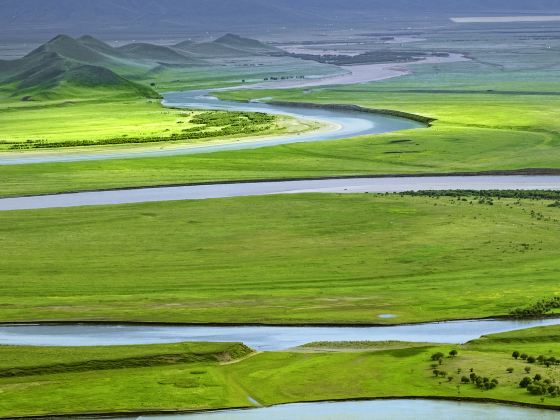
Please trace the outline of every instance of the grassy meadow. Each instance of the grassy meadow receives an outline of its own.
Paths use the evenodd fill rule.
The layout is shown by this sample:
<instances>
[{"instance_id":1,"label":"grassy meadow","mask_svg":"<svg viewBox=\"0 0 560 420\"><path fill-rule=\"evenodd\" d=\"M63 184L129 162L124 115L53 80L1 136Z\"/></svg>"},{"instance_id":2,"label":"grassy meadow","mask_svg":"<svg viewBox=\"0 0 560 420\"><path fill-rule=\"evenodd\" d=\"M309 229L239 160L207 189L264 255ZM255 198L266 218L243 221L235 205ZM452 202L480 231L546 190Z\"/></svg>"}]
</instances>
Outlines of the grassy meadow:
<instances>
[{"instance_id":1,"label":"grassy meadow","mask_svg":"<svg viewBox=\"0 0 560 420\"><path fill-rule=\"evenodd\" d=\"M397 397L440 397L474 399L480 398L560 407L560 397L534 395L518 385L522 378L541 375L541 380L560 381L559 365L546 366L511 357L514 351L526 352L530 355L560 356L559 327L546 327L489 336L463 345L449 345L401 343L400 347L383 349L384 343L360 343L358 350L347 350L353 343L331 343L331 347L309 353L296 349L280 352L250 353L250 349L240 344L208 344L204 343L137 346L80 348L24 347L0 346L0 355L3 361L0 367L0 416L67 414L169 410L194 410L254 406L251 400L265 406L282 403L360 398ZM484 391L471 382L463 383L462 377L472 374L497 380L498 386ZM442 353L441 363L431 360L435 353ZM434 366L446 376L433 375ZM456 357L447 356L452 349L457 351Z\"/></svg>"},{"instance_id":2,"label":"grassy meadow","mask_svg":"<svg viewBox=\"0 0 560 420\"><path fill-rule=\"evenodd\" d=\"M157 99L110 97L78 98L71 100L55 100L36 102L0 101L0 151L8 153L24 149L39 150L80 146L114 147L123 143L128 147L155 143L159 146L171 143L200 143L212 141L223 141L234 135L236 138L243 137L300 132L315 128L315 125L285 116L268 116L256 113L229 113L222 111L199 111L163 108Z\"/></svg>"},{"instance_id":3,"label":"grassy meadow","mask_svg":"<svg viewBox=\"0 0 560 420\"><path fill-rule=\"evenodd\" d=\"M558 293L559 207L550 207L555 201L506 198L489 201L470 198L356 194L307 194L75 208L0 212L0 245L4 252L0 265L0 292L3 296L0 317L3 321L66 320L100 320L208 323L354 323L358 324L397 323L507 315L510 310ZM379 314L395 313L396 319L381 319Z\"/></svg>"}]
</instances>

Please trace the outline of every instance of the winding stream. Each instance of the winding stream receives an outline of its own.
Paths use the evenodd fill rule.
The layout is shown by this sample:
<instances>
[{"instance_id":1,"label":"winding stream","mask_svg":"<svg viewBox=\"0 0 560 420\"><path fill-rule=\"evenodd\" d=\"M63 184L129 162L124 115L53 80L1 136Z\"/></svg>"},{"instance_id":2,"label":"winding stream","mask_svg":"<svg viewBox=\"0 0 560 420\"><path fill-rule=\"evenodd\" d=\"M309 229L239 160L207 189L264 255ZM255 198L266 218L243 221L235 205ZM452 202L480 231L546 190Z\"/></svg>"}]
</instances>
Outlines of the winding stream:
<instances>
[{"instance_id":1,"label":"winding stream","mask_svg":"<svg viewBox=\"0 0 560 420\"><path fill-rule=\"evenodd\" d=\"M258 182L248 182L170 187L158 187L60 194L0 199L0 211L104 205L182 200L192 200L277 194L314 193L385 193L424 190L466 189L479 190L499 189L536 190L545 190L560 189L560 176L441 176L439 177L393 177L330 179L316 180Z\"/></svg>"},{"instance_id":2,"label":"winding stream","mask_svg":"<svg viewBox=\"0 0 560 420\"><path fill-rule=\"evenodd\" d=\"M354 401L336 402L302 403L290 404L244 410L228 410L205 413L143 416L139 417L128 417L129 419L164 420L184 419L193 420L203 419L254 420L283 420L287 419L298 420L336 420L340 419L363 420L387 420L391 419L408 420L428 419L435 420L486 420L490 419L517 420L538 419L551 420L560 418L560 413L555 411L498 404L489 404L469 402L411 399L395 399L389 400Z\"/></svg>"},{"instance_id":3,"label":"winding stream","mask_svg":"<svg viewBox=\"0 0 560 420\"><path fill-rule=\"evenodd\" d=\"M554 325L560 324L560 318L524 321L510 320L489 320L455 321L407 325L364 327L324 327L242 326L176 326L154 325L97 325L85 324L63 325L10 325L0 326L0 345L63 346L100 346L169 343L178 342L242 342L254 349L262 351L271 351L284 350L315 341L386 341L390 340L439 343L462 343L478 338L483 335L539 326Z\"/></svg>"},{"instance_id":4,"label":"winding stream","mask_svg":"<svg viewBox=\"0 0 560 420\"><path fill-rule=\"evenodd\" d=\"M259 102L245 103L222 101L208 95L210 91L185 91L165 94L163 103L166 107L262 112L271 114L292 116L301 119L327 123L329 128L295 135L277 135L266 138L232 140L226 143L217 143L206 145L196 145L167 143L154 146L138 148L121 148L115 147L101 151L89 151L82 148L75 151L49 151L37 153L5 153L0 156L0 165L19 165L23 164L86 161L129 158L187 155L236 150L251 149L285 144L343 139L357 136L386 133L401 130L425 127L422 123L408 119L378 114L355 111L316 109L271 105Z\"/></svg>"}]
</instances>

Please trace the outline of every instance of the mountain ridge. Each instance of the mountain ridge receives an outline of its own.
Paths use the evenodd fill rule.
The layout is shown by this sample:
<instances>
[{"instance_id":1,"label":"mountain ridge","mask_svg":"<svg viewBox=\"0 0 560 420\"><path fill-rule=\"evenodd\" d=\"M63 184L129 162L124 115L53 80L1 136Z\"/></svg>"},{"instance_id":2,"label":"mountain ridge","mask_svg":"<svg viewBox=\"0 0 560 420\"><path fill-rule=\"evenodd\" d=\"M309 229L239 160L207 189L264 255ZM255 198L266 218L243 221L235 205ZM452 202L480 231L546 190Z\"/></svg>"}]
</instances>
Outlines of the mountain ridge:
<instances>
[{"instance_id":1,"label":"mountain ridge","mask_svg":"<svg viewBox=\"0 0 560 420\"><path fill-rule=\"evenodd\" d=\"M198 43L184 41L172 46L167 46L136 42L118 47L114 47L90 35L84 35L74 38L65 34L56 35L20 59L9 61L0 61L0 85L11 86L15 95L26 94L30 91L44 91L55 90L65 83L86 88L111 87L127 90L136 95L151 98L159 96L152 88L130 80L153 79L154 75L162 71L214 65L209 60L214 59L278 54L279 49L256 40L228 33L213 41Z\"/></svg>"}]
</instances>

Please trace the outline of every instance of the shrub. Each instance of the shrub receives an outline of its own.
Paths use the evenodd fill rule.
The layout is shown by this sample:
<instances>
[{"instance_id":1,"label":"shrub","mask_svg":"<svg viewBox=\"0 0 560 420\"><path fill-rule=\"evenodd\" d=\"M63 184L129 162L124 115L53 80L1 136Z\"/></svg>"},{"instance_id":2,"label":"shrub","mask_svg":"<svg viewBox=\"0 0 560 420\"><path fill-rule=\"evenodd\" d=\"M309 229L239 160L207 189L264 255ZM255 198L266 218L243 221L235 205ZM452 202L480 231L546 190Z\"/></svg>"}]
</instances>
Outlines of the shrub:
<instances>
[{"instance_id":1,"label":"shrub","mask_svg":"<svg viewBox=\"0 0 560 420\"><path fill-rule=\"evenodd\" d=\"M528 377L525 377L520 381L519 386L522 388L526 388L532 383L532 379Z\"/></svg>"}]
</instances>

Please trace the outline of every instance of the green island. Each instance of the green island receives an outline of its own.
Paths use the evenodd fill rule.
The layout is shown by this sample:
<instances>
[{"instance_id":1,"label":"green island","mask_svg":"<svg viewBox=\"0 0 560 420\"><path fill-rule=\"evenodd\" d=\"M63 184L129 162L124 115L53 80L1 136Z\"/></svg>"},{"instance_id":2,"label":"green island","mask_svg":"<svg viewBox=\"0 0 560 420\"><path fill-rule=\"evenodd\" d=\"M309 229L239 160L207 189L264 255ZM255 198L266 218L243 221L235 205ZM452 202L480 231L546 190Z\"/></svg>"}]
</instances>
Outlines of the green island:
<instances>
[{"instance_id":1,"label":"green island","mask_svg":"<svg viewBox=\"0 0 560 420\"><path fill-rule=\"evenodd\" d=\"M10 417L67 414L178 412L223 408L254 407L305 401L323 401L403 397L456 399L504 402L560 408L558 389L560 374L558 344L560 326L537 328L486 336L462 345L403 343L317 343L312 353L301 347L279 352L255 352L240 343L185 343L158 345L74 348L70 347L18 347L0 346L0 416Z\"/></svg>"},{"instance_id":2,"label":"green island","mask_svg":"<svg viewBox=\"0 0 560 420\"><path fill-rule=\"evenodd\" d=\"M204 323L328 324L379 324L506 316L514 309L549 296L558 284L560 211L555 196L536 194L529 198L489 198L480 193L460 197L359 194L310 194L68 208L0 212L0 245L3 249L1 293L5 304L0 307L0 318L5 321L93 320ZM396 314L395 319L378 318L383 313Z\"/></svg>"}]
</instances>

